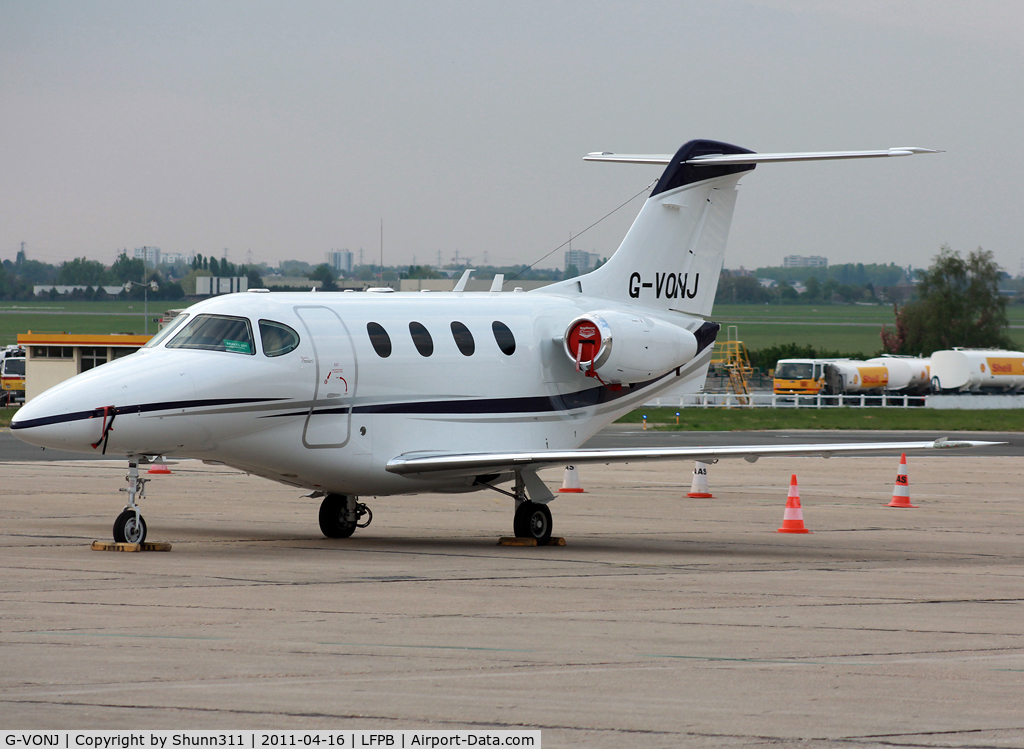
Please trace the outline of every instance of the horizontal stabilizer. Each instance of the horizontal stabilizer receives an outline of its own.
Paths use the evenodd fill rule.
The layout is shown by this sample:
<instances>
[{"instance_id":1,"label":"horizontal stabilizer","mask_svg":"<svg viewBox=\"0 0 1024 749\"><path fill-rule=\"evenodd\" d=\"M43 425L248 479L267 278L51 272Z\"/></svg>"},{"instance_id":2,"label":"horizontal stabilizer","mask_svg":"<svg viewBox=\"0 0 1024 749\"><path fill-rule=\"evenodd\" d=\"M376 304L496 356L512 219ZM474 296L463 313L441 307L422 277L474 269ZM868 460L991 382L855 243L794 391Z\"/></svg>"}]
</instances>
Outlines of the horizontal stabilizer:
<instances>
[{"instance_id":1,"label":"horizontal stabilizer","mask_svg":"<svg viewBox=\"0 0 1024 749\"><path fill-rule=\"evenodd\" d=\"M946 449L980 447L1006 443L943 439L932 441L869 443L856 443L773 445L715 447L596 449L553 450L549 451L451 454L435 454L425 453L401 455L389 461L385 470L400 475L444 474L449 475L474 475L505 472L527 468L541 469L547 467L593 463L622 463L677 459L693 460L708 463L727 458L742 458L754 463L759 457L810 456L828 457L835 455L884 452L895 453L926 449Z\"/></svg>"},{"instance_id":2,"label":"horizontal stabilizer","mask_svg":"<svg viewBox=\"0 0 1024 749\"><path fill-rule=\"evenodd\" d=\"M700 166L719 164L751 164L779 162L854 159L906 156L923 153L939 153L943 151L914 147L898 147L884 150L823 152L734 154L723 155L709 154L694 157L682 163ZM618 154L604 152L588 154L583 160L612 162L668 165L672 160L673 154Z\"/></svg>"}]
</instances>

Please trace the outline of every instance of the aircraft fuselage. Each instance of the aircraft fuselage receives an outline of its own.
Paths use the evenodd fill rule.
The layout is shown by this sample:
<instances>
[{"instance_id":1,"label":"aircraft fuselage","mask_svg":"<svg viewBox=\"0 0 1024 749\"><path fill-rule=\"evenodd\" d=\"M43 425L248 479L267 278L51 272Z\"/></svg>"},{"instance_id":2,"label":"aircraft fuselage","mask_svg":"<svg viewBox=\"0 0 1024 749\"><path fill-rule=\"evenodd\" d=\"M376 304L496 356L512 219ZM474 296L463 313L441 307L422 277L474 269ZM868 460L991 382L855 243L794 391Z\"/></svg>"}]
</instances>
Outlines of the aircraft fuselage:
<instances>
[{"instance_id":1,"label":"aircraft fuselage","mask_svg":"<svg viewBox=\"0 0 1024 749\"><path fill-rule=\"evenodd\" d=\"M567 353L563 339L568 325L582 314L598 310L632 319L640 327L656 325L695 331L704 321L678 313L662 313L592 298L545 293L370 293L244 293L199 302L186 310L187 316L168 334L137 353L82 374L36 397L19 412L15 427L21 440L56 449L123 456L168 455L216 461L287 484L339 494L380 495L438 490L463 491L475 489L473 479L410 478L385 472L388 461L402 454L488 452L576 448L616 418L657 393L686 381L702 386L710 353L709 342L666 371L653 371L642 382L606 383L585 375ZM181 331L203 314L246 322L251 341L230 341L225 351L173 347ZM260 322L286 326L298 335L297 346L272 357Z\"/></svg>"}]
</instances>

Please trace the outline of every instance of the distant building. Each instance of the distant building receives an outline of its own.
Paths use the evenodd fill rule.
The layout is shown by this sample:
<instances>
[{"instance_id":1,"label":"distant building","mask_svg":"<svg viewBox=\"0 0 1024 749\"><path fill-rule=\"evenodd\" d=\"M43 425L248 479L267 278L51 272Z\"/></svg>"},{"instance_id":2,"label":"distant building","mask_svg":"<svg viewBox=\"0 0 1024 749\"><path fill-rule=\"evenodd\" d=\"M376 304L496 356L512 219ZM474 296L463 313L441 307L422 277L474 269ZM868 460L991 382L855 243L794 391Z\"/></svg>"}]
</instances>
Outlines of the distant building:
<instances>
[{"instance_id":1,"label":"distant building","mask_svg":"<svg viewBox=\"0 0 1024 749\"><path fill-rule=\"evenodd\" d=\"M134 250L134 259L142 259L147 267L155 267L161 263L161 250L157 247L153 247L145 246Z\"/></svg>"},{"instance_id":2,"label":"distant building","mask_svg":"<svg viewBox=\"0 0 1024 749\"><path fill-rule=\"evenodd\" d=\"M196 279L196 295L201 296L207 296L239 292L247 291L248 287L248 281L247 277L222 277L198 276Z\"/></svg>"},{"instance_id":3,"label":"distant building","mask_svg":"<svg viewBox=\"0 0 1024 749\"><path fill-rule=\"evenodd\" d=\"M190 260L183 253L171 252L160 252L160 263L169 265L173 265L180 261L184 262Z\"/></svg>"},{"instance_id":4,"label":"distant building","mask_svg":"<svg viewBox=\"0 0 1024 749\"><path fill-rule=\"evenodd\" d=\"M580 250L569 250L565 252L565 271L571 265L575 266L581 275L589 272L593 269L593 265L598 257L596 253L590 253Z\"/></svg>"},{"instance_id":5,"label":"distant building","mask_svg":"<svg viewBox=\"0 0 1024 749\"><path fill-rule=\"evenodd\" d=\"M820 256L809 256L791 255L784 258L783 267L786 268L809 267L821 267L823 268L828 266L828 261L826 257Z\"/></svg>"},{"instance_id":6,"label":"distant building","mask_svg":"<svg viewBox=\"0 0 1024 749\"><path fill-rule=\"evenodd\" d=\"M292 289L299 290L308 290L314 288L320 288L324 282L317 280L312 280L303 276L291 276L270 275L260 277L266 288Z\"/></svg>"},{"instance_id":7,"label":"distant building","mask_svg":"<svg viewBox=\"0 0 1024 749\"><path fill-rule=\"evenodd\" d=\"M353 255L351 251L345 250L338 251L332 250L325 254L327 264L334 270L339 273L352 273Z\"/></svg>"}]
</instances>

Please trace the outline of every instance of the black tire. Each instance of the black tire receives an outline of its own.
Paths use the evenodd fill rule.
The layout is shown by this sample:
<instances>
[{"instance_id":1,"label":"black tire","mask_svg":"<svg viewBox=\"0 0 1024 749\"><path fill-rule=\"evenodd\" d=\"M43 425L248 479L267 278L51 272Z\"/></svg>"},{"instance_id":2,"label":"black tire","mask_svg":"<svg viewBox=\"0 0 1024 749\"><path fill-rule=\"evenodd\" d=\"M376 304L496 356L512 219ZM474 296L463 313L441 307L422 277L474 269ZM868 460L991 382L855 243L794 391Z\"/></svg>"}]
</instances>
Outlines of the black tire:
<instances>
[{"instance_id":1,"label":"black tire","mask_svg":"<svg viewBox=\"0 0 1024 749\"><path fill-rule=\"evenodd\" d=\"M514 532L516 537L525 538L535 538L540 546L549 542L552 532L552 515L547 505L530 501L525 501L517 508L514 518Z\"/></svg>"},{"instance_id":2,"label":"black tire","mask_svg":"<svg viewBox=\"0 0 1024 749\"><path fill-rule=\"evenodd\" d=\"M319 522L322 533L329 538L347 538L351 536L357 527L355 522L347 522L344 517L347 496L338 494L329 494L324 498L319 511Z\"/></svg>"},{"instance_id":3,"label":"black tire","mask_svg":"<svg viewBox=\"0 0 1024 749\"><path fill-rule=\"evenodd\" d=\"M136 511L126 508L116 519L113 526L113 537L115 542L122 543L144 543L147 533L147 527L143 517L138 514L138 523L136 523Z\"/></svg>"}]
</instances>

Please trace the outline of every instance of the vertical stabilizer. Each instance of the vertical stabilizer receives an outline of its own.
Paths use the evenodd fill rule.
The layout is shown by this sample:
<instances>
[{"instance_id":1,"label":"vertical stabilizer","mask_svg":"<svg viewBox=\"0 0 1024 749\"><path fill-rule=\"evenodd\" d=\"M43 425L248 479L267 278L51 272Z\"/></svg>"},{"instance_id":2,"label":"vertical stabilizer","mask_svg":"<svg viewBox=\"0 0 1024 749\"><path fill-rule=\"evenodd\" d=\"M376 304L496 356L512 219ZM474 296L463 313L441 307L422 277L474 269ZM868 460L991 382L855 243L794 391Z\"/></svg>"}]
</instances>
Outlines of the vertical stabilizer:
<instances>
[{"instance_id":1,"label":"vertical stabilizer","mask_svg":"<svg viewBox=\"0 0 1024 749\"><path fill-rule=\"evenodd\" d=\"M687 162L699 156L745 154L754 152L728 144L706 140L695 140L687 143L674 155L616 252L605 265L590 274L546 288L555 291L577 282L582 294L707 317L711 314L736 197L736 184L743 173L754 168L753 164L711 164L704 166Z\"/></svg>"}]
</instances>

